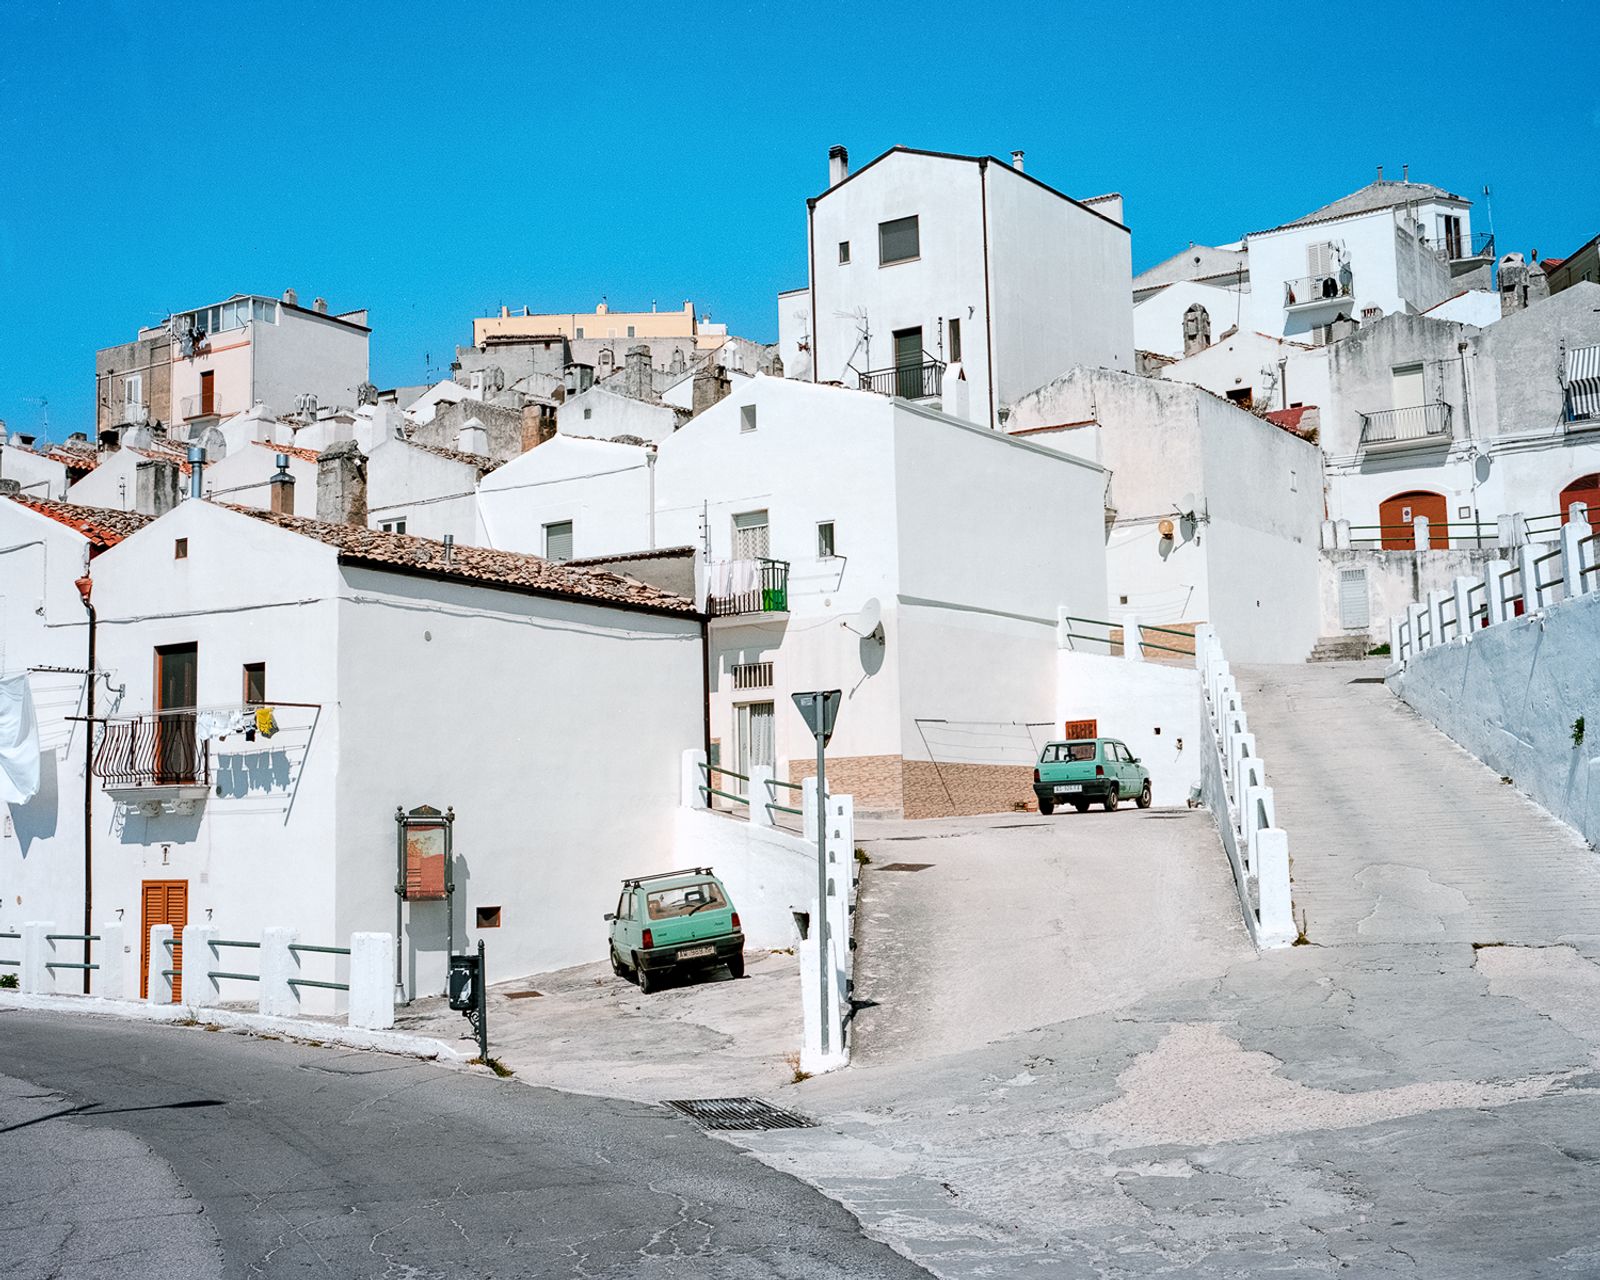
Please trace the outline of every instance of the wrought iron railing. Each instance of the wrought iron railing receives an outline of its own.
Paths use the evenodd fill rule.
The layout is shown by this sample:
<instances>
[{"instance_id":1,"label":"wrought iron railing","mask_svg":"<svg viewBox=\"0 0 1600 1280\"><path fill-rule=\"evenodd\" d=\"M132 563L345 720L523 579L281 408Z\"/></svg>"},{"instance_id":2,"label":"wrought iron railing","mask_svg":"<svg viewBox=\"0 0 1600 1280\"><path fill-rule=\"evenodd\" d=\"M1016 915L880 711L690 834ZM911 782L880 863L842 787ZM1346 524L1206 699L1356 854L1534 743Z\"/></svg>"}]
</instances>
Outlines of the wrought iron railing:
<instances>
[{"instance_id":1,"label":"wrought iron railing","mask_svg":"<svg viewBox=\"0 0 1600 1280\"><path fill-rule=\"evenodd\" d=\"M1477 232L1467 236L1458 234L1424 238L1424 242L1428 247L1441 254L1448 260L1463 260L1482 257L1489 258L1494 256L1495 240L1492 233Z\"/></svg>"},{"instance_id":2,"label":"wrought iron railing","mask_svg":"<svg viewBox=\"0 0 1600 1280\"><path fill-rule=\"evenodd\" d=\"M1448 440L1451 434L1451 407L1442 401L1428 404L1361 414L1361 448L1365 448Z\"/></svg>"},{"instance_id":3,"label":"wrought iron railing","mask_svg":"<svg viewBox=\"0 0 1600 1280\"><path fill-rule=\"evenodd\" d=\"M719 582L713 586L708 602L708 612L713 616L727 616L788 611L788 562L763 558L749 561L731 561L717 567Z\"/></svg>"},{"instance_id":4,"label":"wrought iron railing","mask_svg":"<svg viewBox=\"0 0 1600 1280\"><path fill-rule=\"evenodd\" d=\"M1291 308L1314 305L1353 297L1353 278L1346 273L1328 272L1297 279L1285 281L1285 308Z\"/></svg>"},{"instance_id":5,"label":"wrought iron railing","mask_svg":"<svg viewBox=\"0 0 1600 1280\"><path fill-rule=\"evenodd\" d=\"M166 711L106 723L95 760L95 771L106 789L195 785L211 785L211 765L209 741L198 736L196 710L190 710Z\"/></svg>"},{"instance_id":6,"label":"wrought iron railing","mask_svg":"<svg viewBox=\"0 0 1600 1280\"><path fill-rule=\"evenodd\" d=\"M940 396L942 388L942 379L946 366L943 362L925 359L921 363L901 365L860 374L860 389L894 397L911 400L927 399Z\"/></svg>"}]
</instances>

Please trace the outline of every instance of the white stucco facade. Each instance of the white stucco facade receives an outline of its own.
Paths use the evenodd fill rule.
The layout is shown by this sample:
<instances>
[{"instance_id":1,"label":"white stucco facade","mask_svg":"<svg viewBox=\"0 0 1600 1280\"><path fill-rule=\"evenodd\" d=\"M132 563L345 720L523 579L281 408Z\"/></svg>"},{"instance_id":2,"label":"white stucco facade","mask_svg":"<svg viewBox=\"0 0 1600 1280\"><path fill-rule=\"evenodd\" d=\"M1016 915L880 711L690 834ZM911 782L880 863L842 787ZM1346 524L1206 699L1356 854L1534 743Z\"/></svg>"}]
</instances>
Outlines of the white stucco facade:
<instances>
[{"instance_id":1,"label":"white stucco facade","mask_svg":"<svg viewBox=\"0 0 1600 1280\"><path fill-rule=\"evenodd\" d=\"M561 434L609 440L619 436L629 436L653 442L662 440L676 429L682 416L669 404L642 400L625 395L603 383L597 383L585 391L564 401L556 411L557 429Z\"/></svg>"},{"instance_id":2,"label":"white stucco facade","mask_svg":"<svg viewBox=\"0 0 1600 1280\"><path fill-rule=\"evenodd\" d=\"M463 543L476 543L478 530L476 492L479 479L492 467L489 459L426 447L393 435L376 441L367 458L367 522L369 527L440 539L448 535ZM302 508L301 514L315 514L315 491L313 486L310 510Z\"/></svg>"},{"instance_id":3,"label":"white stucco facade","mask_svg":"<svg viewBox=\"0 0 1600 1280\"><path fill-rule=\"evenodd\" d=\"M1182 357L1184 350L1184 317L1191 306L1205 307L1213 342L1231 329L1240 329L1247 318L1248 282L1237 288L1208 283L1181 281L1164 287L1136 304L1133 311L1134 338L1137 349L1175 358Z\"/></svg>"}]
</instances>

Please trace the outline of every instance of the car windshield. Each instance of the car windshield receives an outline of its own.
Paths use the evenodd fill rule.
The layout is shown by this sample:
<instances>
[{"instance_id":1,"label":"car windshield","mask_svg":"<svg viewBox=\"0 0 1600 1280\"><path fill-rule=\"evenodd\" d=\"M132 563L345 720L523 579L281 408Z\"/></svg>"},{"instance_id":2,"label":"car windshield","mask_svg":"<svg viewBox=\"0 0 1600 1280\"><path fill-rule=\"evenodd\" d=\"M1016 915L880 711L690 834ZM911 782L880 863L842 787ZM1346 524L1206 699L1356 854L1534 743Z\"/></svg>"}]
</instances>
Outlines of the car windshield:
<instances>
[{"instance_id":1,"label":"car windshield","mask_svg":"<svg viewBox=\"0 0 1600 1280\"><path fill-rule=\"evenodd\" d=\"M1041 757L1041 763L1055 763L1091 761L1095 759L1097 744L1093 740L1076 742L1054 743L1047 745Z\"/></svg>"},{"instance_id":2,"label":"car windshield","mask_svg":"<svg viewBox=\"0 0 1600 1280\"><path fill-rule=\"evenodd\" d=\"M712 881L650 891L647 895L647 912L651 921L683 917L707 910L726 907L727 901L719 885Z\"/></svg>"}]
</instances>

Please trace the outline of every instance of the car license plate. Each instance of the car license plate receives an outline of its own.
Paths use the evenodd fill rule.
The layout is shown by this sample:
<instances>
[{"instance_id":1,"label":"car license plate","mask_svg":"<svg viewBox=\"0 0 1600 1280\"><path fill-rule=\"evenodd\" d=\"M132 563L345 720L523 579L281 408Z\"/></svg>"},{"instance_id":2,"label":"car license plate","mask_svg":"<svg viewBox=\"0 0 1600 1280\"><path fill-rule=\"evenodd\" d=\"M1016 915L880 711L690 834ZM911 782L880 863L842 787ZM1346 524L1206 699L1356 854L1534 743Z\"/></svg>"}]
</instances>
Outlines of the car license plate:
<instances>
[{"instance_id":1,"label":"car license plate","mask_svg":"<svg viewBox=\"0 0 1600 1280\"><path fill-rule=\"evenodd\" d=\"M714 956L716 952L714 946L682 948L677 954L680 960L704 958Z\"/></svg>"},{"instance_id":2,"label":"car license plate","mask_svg":"<svg viewBox=\"0 0 1600 1280\"><path fill-rule=\"evenodd\" d=\"M1055 790L1056 794L1077 793L1082 791L1082 786L1079 784L1070 784L1066 785L1056 785Z\"/></svg>"}]
</instances>

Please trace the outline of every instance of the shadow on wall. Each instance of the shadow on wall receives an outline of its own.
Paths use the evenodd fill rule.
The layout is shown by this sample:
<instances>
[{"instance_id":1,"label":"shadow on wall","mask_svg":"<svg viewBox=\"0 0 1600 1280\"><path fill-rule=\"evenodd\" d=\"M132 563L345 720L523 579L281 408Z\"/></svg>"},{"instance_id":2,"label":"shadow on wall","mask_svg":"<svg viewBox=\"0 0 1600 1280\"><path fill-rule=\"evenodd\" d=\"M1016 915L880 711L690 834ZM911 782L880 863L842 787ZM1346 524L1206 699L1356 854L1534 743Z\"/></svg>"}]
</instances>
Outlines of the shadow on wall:
<instances>
[{"instance_id":1,"label":"shadow on wall","mask_svg":"<svg viewBox=\"0 0 1600 1280\"><path fill-rule=\"evenodd\" d=\"M405 988L416 999L445 993L449 953L452 943L457 954L469 951L466 916L471 880L470 864L467 858L456 852L454 859L452 898L405 902L404 955Z\"/></svg>"},{"instance_id":2,"label":"shadow on wall","mask_svg":"<svg viewBox=\"0 0 1600 1280\"><path fill-rule=\"evenodd\" d=\"M240 798L255 793L288 792L291 782L291 766L288 754L280 749L245 753L228 753L217 756L216 793L221 798Z\"/></svg>"},{"instance_id":3,"label":"shadow on wall","mask_svg":"<svg viewBox=\"0 0 1600 1280\"><path fill-rule=\"evenodd\" d=\"M39 762L39 789L29 802L22 805L12 804L8 806L13 830L20 844L22 856L27 857L31 843L35 840L51 838L58 830L59 812L58 754L55 748L41 751Z\"/></svg>"},{"instance_id":4,"label":"shadow on wall","mask_svg":"<svg viewBox=\"0 0 1600 1280\"><path fill-rule=\"evenodd\" d=\"M203 809L198 804L194 813L160 814L148 816L135 809L119 806L113 824L120 841L124 845L192 844L196 841L203 816Z\"/></svg>"}]
</instances>

